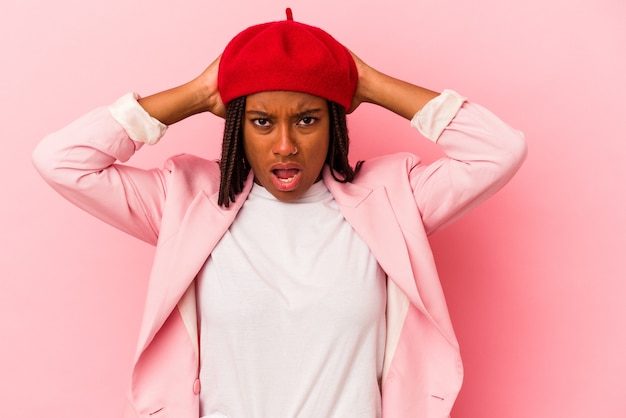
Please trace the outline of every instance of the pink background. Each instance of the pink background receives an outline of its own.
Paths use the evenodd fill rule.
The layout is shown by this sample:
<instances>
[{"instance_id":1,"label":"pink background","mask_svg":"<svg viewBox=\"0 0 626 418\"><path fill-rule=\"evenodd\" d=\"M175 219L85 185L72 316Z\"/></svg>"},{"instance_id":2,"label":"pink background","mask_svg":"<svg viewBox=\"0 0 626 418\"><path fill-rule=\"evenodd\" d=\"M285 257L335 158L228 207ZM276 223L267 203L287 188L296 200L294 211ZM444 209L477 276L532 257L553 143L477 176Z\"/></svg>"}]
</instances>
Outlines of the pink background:
<instances>
[{"instance_id":1,"label":"pink background","mask_svg":"<svg viewBox=\"0 0 626 418\"><path fill-rule=\"evenodd\" d=\"M1 93L0 214L0 416L7 417L99 418L120 416L153 248L98 222L60 198L39 179L30 162L30 152L41 137L97 105L107 104L130 89L147 95L194 78L221 50L228 40L247 25L283 18L286 4L294 8L295 19L324 28L379 70L434 89L452 88L486 106L528 135L529 157L516 178L505 189L467 217L431 238L466 364L466 382L453 412L456 417L541 418L626 417L626 302L626 237L624 99L626 95L626 4L623 0L413 1L318 0L313 2L223 1L110 0L106 2L25 0L4 2L0 15ZM349 118L355 159L400 150L417 151L430 161L439 151L416 136L404 120L365 105ZM143 151L134 161L141 166L160 165L166 156L183 151L217 157L217 142L223 122L205 114L174 126L161 145Z\"/></svg>"}]
</instances>

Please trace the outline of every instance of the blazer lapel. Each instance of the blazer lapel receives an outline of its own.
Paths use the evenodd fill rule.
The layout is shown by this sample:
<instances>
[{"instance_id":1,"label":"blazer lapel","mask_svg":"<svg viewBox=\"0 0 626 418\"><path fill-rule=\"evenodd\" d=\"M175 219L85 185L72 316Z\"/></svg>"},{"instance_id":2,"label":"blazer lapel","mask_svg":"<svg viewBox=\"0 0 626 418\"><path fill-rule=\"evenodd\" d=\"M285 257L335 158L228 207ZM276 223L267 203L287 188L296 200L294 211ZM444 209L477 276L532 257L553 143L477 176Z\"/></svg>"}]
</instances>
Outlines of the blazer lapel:
<instances>
[{"instance_id":1,"label":"blazer lapel","mask_svg":"<svg viewBox=\"0 0 626 418\"><path fill-rule=\"evenodd\" d=\"M180 223L178 231L158 244L148 290L143 321L139 338L138 355L144 350L178 304L185 324L192 337L197 334L197 329L195 293L192 289L195 277L216 245L232 223L248 195L253 183L251 173L242 192L228 209L217 205L217 193L210 197L203 191L197 194L190 204Z\"/></svg>"},{"instance_id":2,"label":"blazer lapel","mask_svg":"<svg viewBox=\"0 0 626 418\"><path fill-rule=\"evenodd\" d=\"M389 278L397 285L416 307L426 311L417 289L409 255L404 237L384 187L370 188L353 183L340 183L333 179L327 167L324 172L324 180L329 190L337 202L342 213L357 233L367 244L376 259Z\"/></svg>"}]
</instances>

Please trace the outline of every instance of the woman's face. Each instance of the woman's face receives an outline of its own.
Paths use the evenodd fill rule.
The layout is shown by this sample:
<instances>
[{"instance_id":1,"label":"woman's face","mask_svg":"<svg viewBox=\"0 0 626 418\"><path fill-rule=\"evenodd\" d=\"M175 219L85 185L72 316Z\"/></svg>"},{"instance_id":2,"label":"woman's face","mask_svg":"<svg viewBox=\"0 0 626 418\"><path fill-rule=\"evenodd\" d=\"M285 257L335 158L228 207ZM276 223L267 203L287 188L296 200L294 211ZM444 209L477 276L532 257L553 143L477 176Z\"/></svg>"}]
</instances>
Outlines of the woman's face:
<instances>
[{"instance_id":1,"label":"woman's face","mask_svg":"<svg viewBox=\"0 0 626 418\"><path fill-rule=\"evenodd\" d=\"M319 97L303 93L287 91L271 91L247 95L244 121L243 142L245 155L255 175L255 182L265 188L280 201L292 201L302 196L321 176L321 172L325 162L329 145L329 114L327 101Z\"/></svg>"}]
</instances>

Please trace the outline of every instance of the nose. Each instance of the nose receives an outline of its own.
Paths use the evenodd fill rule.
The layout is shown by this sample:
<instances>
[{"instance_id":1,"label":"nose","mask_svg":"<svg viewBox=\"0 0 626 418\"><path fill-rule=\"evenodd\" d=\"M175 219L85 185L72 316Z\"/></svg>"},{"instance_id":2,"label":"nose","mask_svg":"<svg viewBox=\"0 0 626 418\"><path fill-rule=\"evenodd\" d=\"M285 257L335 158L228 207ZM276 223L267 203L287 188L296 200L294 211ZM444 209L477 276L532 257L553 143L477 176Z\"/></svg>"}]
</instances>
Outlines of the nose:
<instances>
[{"instance_id":1,"label":"nose","mask_svg":"<svg viewBox=\"0 0 626 418\"><path fill-rule=\"evenodd\" d=\"M282 156L287 156L295 154L297 151L296 144L293 137L293 132L291 131L291 127L284 123L277 131L277 137L272 151L276 154Z\"/></svg>"}]
</instances>

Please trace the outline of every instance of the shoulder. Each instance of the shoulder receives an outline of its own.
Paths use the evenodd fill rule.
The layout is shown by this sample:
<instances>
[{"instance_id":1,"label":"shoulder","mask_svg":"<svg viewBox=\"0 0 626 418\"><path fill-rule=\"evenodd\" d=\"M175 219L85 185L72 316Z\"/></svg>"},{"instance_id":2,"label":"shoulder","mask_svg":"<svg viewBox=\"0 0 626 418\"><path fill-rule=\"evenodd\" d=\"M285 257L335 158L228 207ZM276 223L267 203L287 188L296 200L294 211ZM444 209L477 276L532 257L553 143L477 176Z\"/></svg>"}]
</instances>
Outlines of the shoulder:
<instances>
[{"instance_id":1,"label":"shoulder","mask_svg":"<svg viewBox=\"0 0 626 418\"><path fill-rule=\"evenodd\" d=\"M395 181L408 181L411 171L422 162L417 155L406 152L401 152L377 157L364 161L358 174L355 178L353 182L357 184L373 186L378 185L387 185Z\"/></svg>"},{"instance_id":2,"label":"shoulder","mask_svg":"<svg viewBox=\"0 0 626 418\"><path fill-rule=\"evenodd\" d=\"M179 154L169 158L165 163L164 168L169 175L171 186L178 187L183 186L192 192L202 190L208 193L214 193L219 189L220 173L219 161L215 160L210 160L191 154Z\"/></svg>"},{"instance_id":3,"label":"shoulder","mask_svg":"<svg viewBox=\"0 0 626 418\"><path fill-rule=\"evenodd\" d=\"M207 159L191 154L182 153L169 157L166 163L166 167L174 169L178 169L187 170L191 168L196 168L211 171L217 170L219 173L219 162L216 160L211 160Z\"/></svg>"}]
</instances>

